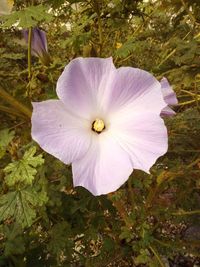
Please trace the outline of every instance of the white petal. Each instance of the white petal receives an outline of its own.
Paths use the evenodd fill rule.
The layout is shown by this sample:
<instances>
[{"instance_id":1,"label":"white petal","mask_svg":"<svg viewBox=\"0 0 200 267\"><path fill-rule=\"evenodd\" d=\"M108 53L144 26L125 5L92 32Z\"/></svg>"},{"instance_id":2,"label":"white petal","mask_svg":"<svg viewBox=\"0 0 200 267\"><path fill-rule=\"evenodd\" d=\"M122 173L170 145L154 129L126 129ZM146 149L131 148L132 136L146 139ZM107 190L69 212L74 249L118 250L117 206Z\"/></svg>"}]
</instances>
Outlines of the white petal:
<instances>
[{"instance_id":1,"label":"white petal","mask_svg":"<svg viewBox=\"0 0 200 267\"><path fill-rule=\"evenodd\" d=\"M110 130L116 137L118 141L121 146L130 156L132 161L132 165L134 169L139 169L149 173L149 170L159 157L167 152L168 145L167 130L162 119L158 115L152 114L138 114L138 116L132 116L128 113L126 119L124 115L115 120L110 128Z\"/></svg>"},{"instance_id":2,"label":"white petal","mask_svg":"<svg viewBox=\"0 0 200 267\"><path fill-rule=\"evenodd\" d=\"M163 97L161 91L161 84L156 80L154 76L147 72L143 70L129 67L122 67L116 70L115 75L112 75L112 80L109 85L109 94L107 94L107 106L109 111L118 111L125 108L132 106L138 111L153 112L160 114L161 110L166 107L166 103L164 102ZM104 103L106 102L104 99Z\"/></svg>"},{"instance_id":3,"label":"white petal","mask_svg":"<svg viewBox=\"0 0 200 267\"><path fill-rule=\"evenodd\" d=\"M121 148L112 136L105 132L93 137L93 141L92 145L86 155L81 159L77 161L73 162L72 166L73 174L73 178L74 186L83 186L95 195L107 194L116 190L127 180L132 171L132 165L130 161L129 155Z\"/></svg>"},{"instance_id":4,"label":"white petal","mask_svg":"<svg viewBox=\"0 0 200 267\"><path fill-rule=\"evenodd\" d=\"M95 112L99 110L99 106L101 105L100 100L106 89L107 83L112 73L116 71L111 58L104 59L100 58L76 58L68 64L59 78L57 85L57 93L59 98L65 103L68 108L77 114L86 118L91 119Z\"/></svg>"},{"instance_id":5,"label":"white petal","mask_svg":"<svg viewBox=\"0 0 200 267\"><path fill-rule=\"evenodd\" d=\"M80 118L70 114L64 105L60 100L49 100L38 103L33 103L32 126L32 138L47 152L51 154L65 163L68 164L77 159L81 158L87 151L90 145L91 139L91 131L89 122Z\"/></svg>"}]
</instances>

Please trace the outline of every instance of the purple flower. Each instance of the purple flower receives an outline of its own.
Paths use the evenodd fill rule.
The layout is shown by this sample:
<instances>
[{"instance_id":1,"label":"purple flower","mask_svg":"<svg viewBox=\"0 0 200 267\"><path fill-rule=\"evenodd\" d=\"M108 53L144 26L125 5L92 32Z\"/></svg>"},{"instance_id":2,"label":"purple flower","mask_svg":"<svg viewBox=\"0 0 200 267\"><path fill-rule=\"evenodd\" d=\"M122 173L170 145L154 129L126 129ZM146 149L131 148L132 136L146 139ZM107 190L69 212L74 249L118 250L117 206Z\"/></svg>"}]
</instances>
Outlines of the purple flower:
<instances>
[{"instance_id":1,"label":"purple flower","mask_svg":"<svg viewBox=\"0 0 200 267\"><path fill-rule=\"evenodd\" d=\"M46 151L67 164L72 163L73 179L74 186L82 186L86 188L95 195L105 194L117 190L128 178L134 169L139 169L148 173L151 167L159 157L166 153L168 145L167 131L160 113L166 106L161 90L161 84L149 73L143 70L130 67L123 67L116 69L112 62L112 58L103 59L99 58L78 58L71 61L66 67L60 77L57 84L57 94L60 100L49 100L38 103L33 103L32 128L32 138Z\"/></svg>"},{"instance_id":2,"label":"purple flower","mask_svg":"<svg viewBox=\"0 0 200 267\"><path fill-rule=\"evenodd\" d=\"M161 82L161 89L163 96L164 100L168 106L163 109L161 113L161 115L166 116L172 116L176 114L169 106L173 106L178 104L178 100L177 100L175 92L174 92L169 83L167 79L166 78L162 78Z\"/></svg>"},{"instance_id":3,"label":"purple flower","mask_svg":"<svg viewBox=\"0 0 200 267\"><path fill-rule=\"evenodd\" d=\"M33 28L32 31L32 32L31 51L33 55L39 57L43 64L48 65L49 65L50 61L50 58L48 52L47 44L46 33L38 28ZM26 41L28 44L28 30L23 30L23 34Z\"/></svg>"}]
</instances>

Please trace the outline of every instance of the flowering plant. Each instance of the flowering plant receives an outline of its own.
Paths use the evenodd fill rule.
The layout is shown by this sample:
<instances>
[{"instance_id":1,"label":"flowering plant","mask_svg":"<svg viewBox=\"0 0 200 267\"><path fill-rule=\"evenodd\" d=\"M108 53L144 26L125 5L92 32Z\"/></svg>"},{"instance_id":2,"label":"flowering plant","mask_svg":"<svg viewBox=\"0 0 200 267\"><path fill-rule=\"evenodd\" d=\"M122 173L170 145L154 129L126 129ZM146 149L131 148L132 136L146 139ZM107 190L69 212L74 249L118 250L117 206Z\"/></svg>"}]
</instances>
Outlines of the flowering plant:
<instances>
[{"instance_id":1,"label":"flowering plant","mask_svg":"<svg viewBox=\"0 0 200 267\"><path fill-rule=\"evenodd\" d=\"M200 244L199 240L200 166L200 104L200 63L199 59L200 51L200 11L197 0L166 1L92 0L70 1L43 0L22 1L0 0L0 14L7 14L0 17L0 154L0 267L17 267L21 266L36 267L68 267L93 266L118 267L123 266L146 267L199 266L199 256ZM27 29L25 35L28 51L21 46L26 42L21 40L22 29ZM12 13L8 4L14 2ZM50 52L52 59L52 65L48 59Z\"/></svg>"}]
</instances>

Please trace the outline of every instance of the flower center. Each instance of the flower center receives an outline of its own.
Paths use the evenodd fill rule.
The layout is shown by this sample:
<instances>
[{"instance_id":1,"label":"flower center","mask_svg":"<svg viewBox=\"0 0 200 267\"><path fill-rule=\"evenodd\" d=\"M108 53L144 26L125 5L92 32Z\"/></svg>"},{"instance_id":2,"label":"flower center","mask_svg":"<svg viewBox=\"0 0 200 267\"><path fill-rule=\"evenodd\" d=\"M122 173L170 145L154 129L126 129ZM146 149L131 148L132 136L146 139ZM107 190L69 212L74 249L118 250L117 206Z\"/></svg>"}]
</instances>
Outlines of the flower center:
<instances>
[{"instance_id":1,"label":"flower center","mask_svg":"<svg viewBox=\"0 0 200 267\"><path fill-rule=\"evenodd\" d=\"M97 133L99 134L105 129L105 125L103 120L98 118L96 118L92 124L92 130Z\"/></svg>"}]
</instances>

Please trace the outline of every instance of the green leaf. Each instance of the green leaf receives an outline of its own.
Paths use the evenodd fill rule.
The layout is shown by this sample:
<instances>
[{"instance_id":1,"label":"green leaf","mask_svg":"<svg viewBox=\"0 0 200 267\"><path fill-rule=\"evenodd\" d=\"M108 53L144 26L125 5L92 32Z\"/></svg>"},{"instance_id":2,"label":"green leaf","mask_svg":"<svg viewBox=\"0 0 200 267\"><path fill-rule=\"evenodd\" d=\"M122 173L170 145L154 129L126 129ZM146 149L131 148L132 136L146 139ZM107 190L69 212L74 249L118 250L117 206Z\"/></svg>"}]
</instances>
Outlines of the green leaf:
<instances>
[{"instance_id":1,"label":"green leaf","mask_svg":"<svg viewBox=\"0 0 200 267\"><path fill-rule=\"evenodd\" d=\"M47 197L45 192L38 192L34 189L30 187L23 190L19 190L14 192L10 192L0 197L0 221L1 221L12 218L19 224L23 227L30 226L31 226L32 223L36 216L36 212L35 208L39 206L41 206L47 201Z\"/></svg>"},{"instance_id":2,"label":"green leaf","mask_svg":"<svg viewBox=\"0 0 200 267\"><path fill-rule=\"evenodd\" d=\"M51 14L47 13L47 7L46 7L42 5L38 5L36 6L32 6L28 7L23 10L18 11L11 13L13 14L7 15L2 17L4 21L3 26L4 27L10 27L17 22L19 27L27 28L36 26L38 23L39 22L44 21L48 22L52 20L53 16Z\"/></svg>"},{"instance_id":3,"label":"green leaf","mask_svg":"<svg viewBox=\"0 0 200 267\"><path fill-rule=\"evenodd\" d=\"M36 152L36 147L32 147L27 151L26 151L22 159L9 164L4 168L4 171L6 175L5 177L5 181L8 186L12 186L17 183L22 182L28 185L31 184L37 172L36 167L42 165L44 162L44 158L43 160L42 155L34 156Z\"/></svg>"},{"instance_id":4,"label":"green leaf","mask_svg":"<svg viewBox=\"0 0 200 267\"><path fill-rule=\"evenodd\" d=\"M137 265L144 264L148 263L151 259L151 257L148 250L144 249L141 249L140 251L140 255L139 255L134 259L134 263Z\"/></svg>"},{"instance_id":5,"label":"green leaf","mask_svg":"<svg viewBox=\"0 0 200 267\"><path fill-rule=\"evenodd\" d=\"M12 140L14 137L14 131L9 131L9 129L3 129L5 130L1 130L0 133L0 159L4 156L8 145Z\"/></svg>"}]
</instances>

